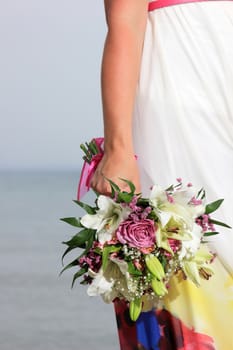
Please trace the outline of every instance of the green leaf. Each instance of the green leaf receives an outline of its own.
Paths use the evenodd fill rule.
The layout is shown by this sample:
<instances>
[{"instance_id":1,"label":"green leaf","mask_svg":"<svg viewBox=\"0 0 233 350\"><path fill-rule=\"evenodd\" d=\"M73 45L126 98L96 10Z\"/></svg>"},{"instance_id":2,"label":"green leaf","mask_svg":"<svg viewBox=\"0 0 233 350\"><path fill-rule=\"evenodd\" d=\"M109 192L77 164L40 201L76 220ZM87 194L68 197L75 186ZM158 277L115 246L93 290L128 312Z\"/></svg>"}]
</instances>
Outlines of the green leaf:
<instances>
[{"instance_id":1,"label":"green leaf","mask_svg":"<svg viewBox=\"0 0 233 350\"><path fill-rule=\"evenodd\" d=\"M83 227L80 221L80 218L72 217L68 217L66 218L61 218L60 220L65 222L75 227L81 227L79 228Z\"/></svg>"},{"instance_id":2,"label":"green leaf","mask_svg":"<svg viewBox=\"0 0 233 350\"><path fill-rule=\"evenodd\" d=\"M81 277L81 276L87 272L87 268L81 268L79 271L74 274L71 287L72 289L77 278Z\"/></svg>"},{"instance_id":3,"label":"green leaf","mask_svg":"<svg viewBox=\"0 0 233 350\"><path fill-rule=\"evenodd\" d=\"M145 208L149 206L150 204L149 205L149 200L145 198L139 197L137 201L137 204L140 206Z\"/></svg>"},{"instance_id":4,"label":"green leaf","mask_svg":"<svg viewBox=\"0 0 233 350\"><path fill-rule=\"evenodd\" d=\"M132 261L129 261L128 264L128 271L130 274L131 275L136 276L140 276L142 275L142 271L138 270L135 266Z\"/></svg>"},{"instance_id":5,"label":"green leaf","mask_svg":"<svg viewBox=\"0 0 233 350\"><path fill-rule=\"evenodd\" d=\"M121 202L130 203L132 200L133 196L134 195L126 192L119 192L117 198L117 200Z\"/></svg>"},{"instance_id":6,"label":"green leaf","mask_svg":"<svg viewBox=\"0 0 233 350\"><path fill-rule=\"evenodd\" d=\"M94 139L88 144L89 151L90 151L92 155L95 155L99 153L99 151L96 143Z\"/></svg>"},{"instance_id":7,"label":"green leaf","mask_svg":"<svg viewBox=\"0 0 233 350\"><path fill-rule=\"evenodd\" d=\"M84 230L83 230L78 234L73 237L70 241L64 242L62 243L68 245L68 247L64 253L62 257L62 263L63 261L65 256L71 251L76 248L82 248L86 250L78 257L78 259L86 253L92 246L94 239L95 230L90 229L86 229ZM88 249L86 248L89 247Z\"/></svg>"},{"instance_id":8,"label":"green leaf","mask_svg":"<svg viewBox=\"0 0 233 350\"><path fill-rule=\"evenodd\" d=\"M205 197L205 190L202 188L201 188L198 193L196 197L197 198L201 196L201 199L202 201Z\"/></svg>"},{"instance_id":9,"label":"green leaf","mask_svg":"<svg viewBox=\"0 0 233 350\"><path fill-rule=\"evenodd\" d=\"M165 271L165 267L167 266L167 260L165 256L163 254L161 257L161 263Z\"/></svg>"},{"instance_id":10,"label":"green leaf","mask_svg":"<svg viewBox=\"0 0 233 350\"><path fill-rule=\"evenodd\" d=\"M102 248L98 247L95 247L94 250L95 253L102 256Z\"/></svg>"},{"instance_id":11,"label":"green leaf","mask_svg":"<svg viewBox=\"0 0 233 350\"><path fill-rule=\"evenodd\" d=\"M174 190L174 185L171 185L164 191L169 192L173 192Z\"/></svg>"},{"instance_id":12,"label":"green leaf","mask_svg":"<svg viewBox=\"0 0 233 350\"><path fill-rule=\"evenodd\" d=\"M65 256L71 251L75 248L69 247L65 250L65 251L62 256L62 264L63 264Z\"/></svg>"},{"instance_id":13,"label":"green leaf","mask_svg":"<svg viewBox=\"0 0 233 350\"><path fill-rule=\"evenodd\" d=\"M62 256L62 265L64 260L64 259L66 255L74 249L78 247L68 247L65 251ZM85 247L85 245L81 247L80 248L84 249ZM78 259L80 256L77 258Z\"/></svg>"},{"instance_id":14,"label":"green leaf","mask_svg":"<svg viewBox=\"0 0 233 350\"><path fill-rule=\"evenodd\" d=\"M86 243L86 247L84 251L79 255L78 259L80 259L82 256L87 255L87 254L92 247L94 239L94 234L92 234L90 238Z\"/></svg>"},{"instance_id":15,"label":"green leaf","mask_svg":"<svg viewBox=\"0 0 233 350\"><path fill-rule=\"evenodd\" d=\"M132 194L134 194L136 189L135 185L130 181L126 179L120 178L120 180L124 182L129 186L131 193Z\"/></svg>"},{"instance_id":16,"label":"green leaf","mask_svg":"<svg viewBox=\"0 0 233 350\"><path fill-rule=\"evenodd\" d=\"M209 232L205 232L203 236L206 237L215 235L219 234L219 232L213 231Z\"/></svg>"},{"instance_id":17,"label":"green leaf","mask_svg":"<svg viewBox=\"0 0 233 350\"><path fill-rule=\"evenodd\" d=\"M231 230L232 227L224 223L210 218L210 220L209 221L215 225L224 226L222 227L230 228Z\"/></svg>"},{"instance_id":18,"label":"green leaf","mask_svg":"<svg viewBox=\"0 0 233 350\"><path fill-rule=\"evenodd\" d=\"M205 199L206 195L206 191L203 189L203 194L202 192L201 200Z\"/></svg>"},{"instance_id":19,"label":"green leaf","mask_svg":"<svg viewBox=\"0 0 233 350\"><path fill-rule=\"evenodd\" d=\"M65 266L62 270L59 275L60 275L66 270L78 265L78 259L77 258L70 263Z\"/></svg>"},{"instance_id":20,"label":"green leaf","mask_svg":"<svg viewBox=\"0 0 233 350\"><path fill-rule=\"evenodd\" d=\"M91 215L96 213L96 208L94 207L89 206L89 205L78 200L73 200L73 202L80 206L82 208L89 214L91 214Z\"/></svg>"},{"instance_id":21,"label":"green leaf","mask_svg":"<svg viewBox=\"0 0 233 350\"><path fill-rule=\"evenodd\" d=\"M120 189L118 185L116 184L111 180L107 178L105 179L109 182L111 189L111 197L113 198L115 197L115 193L119 193L120 191Z\"/></svg>"},{"instance_id":22,"label":"green leaf","mask_svg":"<svg viewBox=\"0 0 233 350\"><path fill-rule=\"evenodd\" d=\"M155 211L154 210L153 208L152 211L148 214L148 218L155 221L156 222L158 222L158 217Z\"/></svg>"},{"instance_id":23,"label":"green leaf","mask_svg":"<svg viewBox=\"0 0 233 350\"><path fill-rule=\"evenodd\" d=\"M95 231L96 230L88 229L84 229L71 238L71 240L64 242L62 242L62 243L74 248L79 247L85 243L85 242L89 240L91 236Z\"/></svg>"},{"instance_id":24,"label":"green leaf","mask_svg":"<svg viewBox=\"0 0 233 350\"><path fill-rule=\"evenodd\" d=\"M218 200L213 202L207 205L206 206L205 210L205 214L209 214L217 210L220 206L224 200L225 199L220 199Z\"/></svg>"},{"instance_id":25,"label":"green leaf","mask_svg":"<svg viewBox=\"0 0 233 350\"><path fill-rule=\"evenodd\" d=\"M103 270L104 272L106 268L107 267L109 254L116 252L117 252L122 248L119 246L110 245L103 248L102 260L102 264Z\"/></svg>"},{"instance_id":26,"label":"green leaf","mask_svg":"<svg viewBox=\"0 0 233 350\"><path fill-rule=\"evenodd\" d=\"M84 152L85 156L84 155L83 159L86 160L89 164L91 160L91 156L89 152L87 147L83 144L81 144L80 147L83 152Z\"/></svg>"}]
</instances>

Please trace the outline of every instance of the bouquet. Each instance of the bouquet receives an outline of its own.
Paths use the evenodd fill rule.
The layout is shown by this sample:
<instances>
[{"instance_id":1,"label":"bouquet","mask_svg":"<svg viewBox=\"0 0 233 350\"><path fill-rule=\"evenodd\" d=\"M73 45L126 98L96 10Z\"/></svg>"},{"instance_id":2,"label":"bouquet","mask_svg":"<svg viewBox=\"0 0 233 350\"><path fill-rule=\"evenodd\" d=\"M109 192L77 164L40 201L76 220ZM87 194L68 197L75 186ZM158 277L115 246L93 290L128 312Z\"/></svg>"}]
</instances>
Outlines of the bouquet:
<instances>
[{"instance_id":1,"label":"bouquet","mask_svg":"<svg viewBox=\"0 0 233 350\"><path fill-rule=\"evenodd\" d=\"M215 228L216 225L228 227L228 225L212 218L211 214L219 208L223 201L222 198L206 205L204 188L197 191L191 183L184 185L181 179L177 179L176 183L165 189L156 184L152 187L148 198L143 198L141 194L136 193L134 184L126 179L120 179L128 184L129 191L123 191L109 179L112 192L112 197L96 194L95 204L91 206L79 200L73 201L85 210L85 214L80 218L72 217L60 219L73 226L79 228L79 232L72 237L69 241L63 242L67 247L62 258L73 249L78 249L79 255L73 261L63 268L62 272L75 266L72 287L77 279L81 279L81 284L87 285L87 295L92 296L101 296L105 302L110 303L117 298L123 299L129 303L129 312L132 320L136 321L141 312L157 306L161 300L168 292L170 279L177 274L191 281L198 287L202 278L208 280L214 273L212 265L215 255L207 247L205 238L218 233ZM104 154L93 139L89 144L81 146L85 153L84 159L87 175L84 180L89 182L92 171L96 166L96 157ZM86 183L87 189L90 184ZM92 163L94 158L94 167Z\"/></svg>"}]
</instances>

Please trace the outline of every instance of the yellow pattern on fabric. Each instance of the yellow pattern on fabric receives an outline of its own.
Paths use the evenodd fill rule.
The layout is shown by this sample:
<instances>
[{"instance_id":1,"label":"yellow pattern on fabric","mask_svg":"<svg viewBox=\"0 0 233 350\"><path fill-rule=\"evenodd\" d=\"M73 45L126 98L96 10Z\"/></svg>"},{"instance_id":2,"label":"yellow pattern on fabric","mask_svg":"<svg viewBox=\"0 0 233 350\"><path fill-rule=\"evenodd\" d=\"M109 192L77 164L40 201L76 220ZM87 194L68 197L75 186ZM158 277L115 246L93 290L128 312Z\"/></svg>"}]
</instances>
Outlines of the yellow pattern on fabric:
<instances>
[{"instance_id":1,"label":"yellow pattern on fabric","mask_svg":"<svg viewBox=\"0 0 233 350\"><path fill-rule=\"evenodd\" d=\"M165 299L164 305L167 310L180 319L188 326L198 332L206 334L214 338L216 349L221 350L228 350L233 349L233 338L232 334L233 326L233 279L223 267L217 258L213 265L216 274L208 281L203 281L201 287L197 288L191 281L185 281L178 277L174 278L171 282L168 296Z\"/></svg>"}]
</instances>

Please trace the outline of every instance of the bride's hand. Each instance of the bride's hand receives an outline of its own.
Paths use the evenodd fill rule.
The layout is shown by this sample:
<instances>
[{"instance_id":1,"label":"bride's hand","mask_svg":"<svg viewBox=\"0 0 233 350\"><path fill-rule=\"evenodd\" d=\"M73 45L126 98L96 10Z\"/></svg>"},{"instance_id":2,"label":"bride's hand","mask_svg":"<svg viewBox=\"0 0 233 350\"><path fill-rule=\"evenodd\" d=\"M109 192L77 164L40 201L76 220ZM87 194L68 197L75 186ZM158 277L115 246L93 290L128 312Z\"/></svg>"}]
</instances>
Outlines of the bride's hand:
<instances>
[{"instance_id":1,"label":"bride's hand","mask_svg":"<svg viewBox=\"0 0 233 350\"><path fill-rule=\"evenodd\" d=\"M139 172L137 162L134 156L135 155L115 154L109 155L104 155L97 168L92 178L91 182L91 186L97 193L107 195L111 195L111 188L109 183L107 179L111 180L119 186L121 190L129 191L129 187L125 182L119 179L125 179L131 181L135 185L136 189L136 193L140 193L141 189L140 187Z\"/></svg>"}]
</instances>

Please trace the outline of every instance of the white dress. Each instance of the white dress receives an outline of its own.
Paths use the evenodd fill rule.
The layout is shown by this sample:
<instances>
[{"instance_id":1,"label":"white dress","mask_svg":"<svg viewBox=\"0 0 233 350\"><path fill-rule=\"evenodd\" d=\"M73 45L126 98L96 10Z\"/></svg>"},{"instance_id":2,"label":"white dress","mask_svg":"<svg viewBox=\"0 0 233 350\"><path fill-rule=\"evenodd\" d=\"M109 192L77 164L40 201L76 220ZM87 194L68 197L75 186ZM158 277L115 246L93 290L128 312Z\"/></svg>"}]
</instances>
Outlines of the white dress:
<instances>
[{"instance_id":1,"label":"white dress","mask_svg":"<svg viewBox=\"0 0 233 350\"><path fill-rule=\"evenodd\" d=\"M135 147L140 163L143 188L144 192L149 191L149 186L155 182L165 186L173 182L179 177L200 187L204 186L207 192L207 200L225 199L222 209L218 211L220 217L228 223L233 226L233 1L210 1L177 5L152 11L149 15L144 46L140 79L136 101L134 120L134 131ZM221 254L221 258L230 270L233 266L233 231L228 231L216 237L217 247Z\"/></svg>"},{"instance_id":2,"label":"white dress","mask_svg":"<svg viewBox=\"0 0 233 350\"><path fill-rule=\"evenodd\" d=\"M157 183L166 188L180 177L185 182L192 182L196 187L205 187L208 202L221 198L225 199L223 205L213 217L221 220L233 226L233 1L210 1L177 5L149 12L142 59L141 71L136 98L133 129L136 152L140 166L143 192L146 195L151 185ZM187 326L213 338L213 347L198 346L194 344L171 349L211 349L228 350L233 349L233 338L231 333L233 328L233 230L221 229L221 234L211 239L213 247L218 255L215 263L216 275L199 289L186 282L178 283L175 280L165 305L166 309L184 322Z\"/></svg>"}]
</instances>

